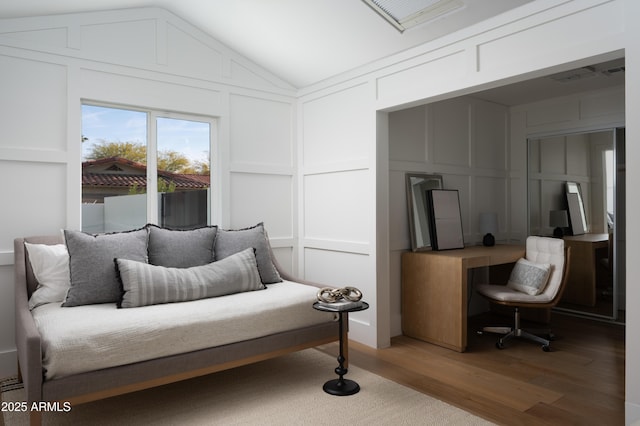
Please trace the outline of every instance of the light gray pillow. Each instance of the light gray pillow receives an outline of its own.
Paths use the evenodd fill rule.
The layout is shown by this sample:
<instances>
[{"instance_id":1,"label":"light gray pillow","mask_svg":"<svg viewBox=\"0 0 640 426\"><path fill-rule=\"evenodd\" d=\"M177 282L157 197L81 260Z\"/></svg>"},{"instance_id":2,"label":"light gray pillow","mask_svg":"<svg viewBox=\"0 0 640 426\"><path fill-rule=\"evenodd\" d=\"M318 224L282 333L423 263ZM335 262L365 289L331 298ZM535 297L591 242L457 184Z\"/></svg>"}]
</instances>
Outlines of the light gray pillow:
<instances>
[{"instance_id":1,"label":"light gray pillow","mask_svg":"<svg viewBox=\"0 0 640 426\"><path fill-rule=\"evenodd\" d=\"M148 253L150 264L168 267L184 268L203 265L210 263L214 261L214 243L217 231L217 226L205 227L189 230L174 230L153 225L148 225L149 232Z\"/></svg>"},{"instance_id":2,"label":"light gray pillow","mask_svg":"<svg viewBox=\"0 0 640 426\"><path fill-rule=\"evenodd\" d=\"M262 222L253 227L239 230L228 230L218 229L214 250L216 260L222 259L248 248L254 248L259 272L263 283L266 284L281 282L282 280L272 261L270 249Z\"/></svg>"},{"instance_id":3,"label":"light gray pillow","mask_svg":"<svg viewBox=\"0 0 640 426\"><path fill-rule=\"evenodd\" d=\"M30 310L47 303L59 303L63 302L70 285L69 258L66 245L62 244L47 245L43 244L33 244L25 242L24 244L27 250L32 269L37 282L37 288L30 297L28 304Z\"/></svg>"},{"instance_id":4,"label":"light gray pillow","mask_svg":"<svg viewBox=\"0 0 640 426\"><path fill-rule=\"evenodd\" d=\"M517 261L512 270L507 286L515 290L531 295L537 295L543 292L549 278L551 268L550 264L535 263L523 258L522 258Z\"/></svg>"},{"instance_id":5,"label":"light gray pillow","mask_svg":"<svg viewBox=\"0 0 640 426\"><path fill-rule=\"evenodd\" d=\"M70 287L62 306L66 307L113 302L118 302L121 297L121 290L114 262L114 258L123 258L143 262L147 262L147 228L131 231L118 233L93 235L81 232L65 230L64 234L69 255Z\"/></svg>"},{"instance_id":6,"label":"light gray pillow","mask_svg":"<svg viewBox=\"0 0 640 426\"><path fill-rule=\"evenodd\" d=\"M220 296L236 293L264 289L258 271L254 250L250 248L219 261L205 265L186 268L169 268L123 259L116 259L124 293L119 307L128 308L175 302L180 302Z\"/></svg>"}]
</instances>

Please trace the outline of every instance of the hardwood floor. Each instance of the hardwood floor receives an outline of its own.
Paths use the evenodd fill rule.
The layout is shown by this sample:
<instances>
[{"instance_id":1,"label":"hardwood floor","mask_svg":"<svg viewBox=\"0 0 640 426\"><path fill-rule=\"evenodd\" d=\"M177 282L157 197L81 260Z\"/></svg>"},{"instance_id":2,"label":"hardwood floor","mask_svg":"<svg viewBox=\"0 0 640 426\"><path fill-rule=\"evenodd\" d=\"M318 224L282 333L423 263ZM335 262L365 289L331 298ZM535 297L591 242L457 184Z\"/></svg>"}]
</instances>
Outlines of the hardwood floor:
<instances>
[{"instance_id":1,"label":"hardwood floor","mask_svg":"<svg viewBox=\"0 0 640 426\"><path fill-rule=\"evenodd\" d=\"M511 341L502 351L494 347L498 336L490 334L479 335L475 332L484 325L508 325L508 318L486 315L470 318L468 328L469 332L467 353L459 353L424 342L403 336L394 337L390 348L374 349L350 340L349 362L357 366L466 410L498 424L509 425L624 425L624 369L625 355L624 326L600 322L554 313L551 319L556 340L551 343L551 352L543 352L538 344L522 340ZM335 343L319 347L324 352L336 356L338 349Z\"/></svg>"}]
</instances>

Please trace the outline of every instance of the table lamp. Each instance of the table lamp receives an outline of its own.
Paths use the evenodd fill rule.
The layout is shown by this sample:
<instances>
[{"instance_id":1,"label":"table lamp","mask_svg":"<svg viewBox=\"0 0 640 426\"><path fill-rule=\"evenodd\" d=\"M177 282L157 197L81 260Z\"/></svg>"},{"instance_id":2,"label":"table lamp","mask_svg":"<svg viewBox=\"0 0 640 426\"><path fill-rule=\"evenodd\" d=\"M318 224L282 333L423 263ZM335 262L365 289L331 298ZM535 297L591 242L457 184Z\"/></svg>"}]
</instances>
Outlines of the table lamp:
<instances>
[{"instance_id":1,"label":"table lamp","mask_svg":"<svg viewBox=\"0 0 640 426\"><path fill-rule=\"evenodd\" d=\"M549 222L550 226L555 228L553 234L554 238L562 238L564 234L563 228L568 227L568 218L566 210L551 210L549 216Z\"/></svg>"},{"instance_id":2,"label":"table lamp","mask_svg":"<svg viewBox=\"0 0 640 426\"><path fill-rule=\"evenodd\" d=\"M493 212L486 212L480 214L480 222L479 226L481 234L485 234L483 238L483 246L495 246L495 238L493 234L498 232L498 222L497 213Z\"/></svg>"}]
</instances>

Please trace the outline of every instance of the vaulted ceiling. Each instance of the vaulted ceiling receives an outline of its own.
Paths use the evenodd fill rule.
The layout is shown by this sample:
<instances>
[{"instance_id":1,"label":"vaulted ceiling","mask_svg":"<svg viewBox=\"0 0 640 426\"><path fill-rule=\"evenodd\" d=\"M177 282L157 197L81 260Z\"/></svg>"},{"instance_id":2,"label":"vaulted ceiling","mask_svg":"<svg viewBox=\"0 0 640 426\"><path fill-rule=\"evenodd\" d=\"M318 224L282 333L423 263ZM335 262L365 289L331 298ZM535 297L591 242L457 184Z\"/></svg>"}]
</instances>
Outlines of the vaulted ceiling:
<instances>
[{"instance_id":1,"label":"vaulted ceiling","mask_svg":"<svg viewBox=\"0 0 640 426\"><path fill-rule=\"evenodd\" d=\"M158 7L166 9L199 28L221 42L298 88L307 86L335 75L410 48L487 19L532 1L528 0L441 0L435 3L456 3L457 8L401 33L360 0L61 0L30 0L10 1L0 1L0 18L10 18L142 7Z\"/></svg>"},{"instance_id":2,"label":"vaulted ceiling","mask_svg":"<svg viewBox=\"0 0 640 426\"><path fill-rule=\"evenodd\" d=\"M441 37L527 4L535 0L383 0L384 2L409 3L416 1L450 10L403 32L399 31L361 0L54 0L0 1L0 18L12 18L144 7L158 7L170 11L234 50L298 88L306 87L336 75ZM624 58L616 61L590 65L589 69L578 68L567 72L569 78L560 81L549 78L539 78L474 94L480 98L506 105L517 105L550 97L624 84L624 72L607 72L624 66Z\"/></svg>"}]
</instances>

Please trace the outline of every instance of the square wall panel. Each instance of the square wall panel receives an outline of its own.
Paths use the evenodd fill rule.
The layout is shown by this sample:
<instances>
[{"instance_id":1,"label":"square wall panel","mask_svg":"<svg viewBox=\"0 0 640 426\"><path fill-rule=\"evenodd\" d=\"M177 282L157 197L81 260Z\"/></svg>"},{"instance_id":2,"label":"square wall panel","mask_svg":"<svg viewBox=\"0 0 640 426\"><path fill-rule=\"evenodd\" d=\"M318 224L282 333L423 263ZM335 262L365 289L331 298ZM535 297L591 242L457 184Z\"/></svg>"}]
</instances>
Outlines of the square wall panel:
<instances>
[{"instance_id":1,"label":"square wall panel","mask_svg":"<svg viewBox=\"0 0 640 426\"><path fill-rule=\"evenodd\" d=\"M413 108L389 113L388 119L389 123L389 161L426 161L426 111L424 106L420 106Z\"/></svg>"},{"instance_id":2,"label":"square wall panel","mask_svg":"<svg viewBox=\"0 0 640 426\"><path fill-rule=\"evenodd\" d=\"M66 133L67 91L67 70L65 66L57 65L44 62L19 59L0 55L0 68L2 75L0 79L0 114L2 118L2 137L0 141L0 147L8 147L24 149L34 149L66 151L67 147Z\"/></svg>"},{"instance_id":3,"label":"square wall panel","mask_svg":"<svg viewBox=\"0 0 640 426\"><path fill-rule=\"evenodd\" d=\"M89 57L95 56L97 52L101 59L119 63L147 65L157 65L156 55L157 47L157 22L152 19L144 19L125 22L114 22L80 26L81 51Z\"/></svg>"},{"instance_id":4,"label":"square wall panel","mask_svg":"<svg viewBox=\"0 0 640 426\"><path fill-rule=\"evenodd\" d=\"M375 114L370 105L370 88L366 85L359 85L303 104L304 121L303 126L303 160L305 166L311 166L335 163L336 161L345 162L368 157L371 141L375 136ZM371 133L363 132L363 129L372 129Z\"/></svg>"},{"instance_id":5,"label":"square wall panel","mask_svg":"<svg viewBox=\"0 0 640 426\"><path fill-rule=\"evenodd\" d=\"M292 144L292 104L278 101L238 95L232 95L230 99L230 154L232 163L243 163L291 167L293 163Z\"/></svg>"},{"instance_id":6,"label":"square wall panel","mask_svg":"<svg viewBox=\"0 0 640 426\"><path fill-rule=\"evenodd\" d=\"M313 249L312 247L304 249L305 279L315 282L338 287L350 286L355 287L361 290L363 294L363 301L372 300L375 296L371 293L375 291L375 281L369 278L370 263L371 259L368 255L349 253L337 251Z\"/></svg>"},{"instance_id":7,"label":"square wall panel","mask_svg":"<svg viewBox=\"0 0 640 426\"><path fill-rule=\"evenodd\" d=\"M565 137L552 137L543 139L540 142L540 148L541 170L542 173L551 174L566 174L566 160Z\"/></svg>"},{"instance_id":8,"label":"square wall panel","mask_svg":"<svg viewBox=\"0 0 640 426\"><path fill-rule=\"evenodd\" d=\"M285 175L275 175L233 172L230 178L230 208L231 228L236 229L251 226L263 221L270 237L280 237L291 238L293 234L293 216L292 177Z\"/></svg>"},{"instance_id":9,"label":"square wall panel","mask_svg":"<svg viewBox=\"0 0 640 426\"><path fill-rule=\"evenodd\" d=\"M507 180L504 178L482 177L475 177L475 190L474 194L475 202L475 213L476 217L472 217L470 221L472 226L470 231L480 232L479 227L479 214L486 212L495 212L498 216L498 220L499 232L507 229L507 219L506 215L507 207Z\"/></svg>"},{"instance_id":10,"label":"square wall panel","mask_svg":"<svg viewBox=\"0 0 640 426\"><path fill-rule=\"evenodd\" d=\"M273 253L279 266L286 272L295 276L293 267L294 263L293 252L293 247L272 247ZM269 237L271 237L271 233L269 233Z\"/></svg>"},{"instance_id":11,"label":"square wall panel","mask_svg":"<svg viewBox=\"0 0 640 426\"><path fill-rule=\"evenodd\" d=\"M11 161L0 161L0 182L14 182L14 184L5 184L3 190L3 204L10 203L12 208L0 208L0 233L1 251L13 251L13 238L31 235L54 234L64 228L66 223L67 199L66 165L62 164L34 163Z\"/></svg>"},{"instance_id":12,"label":"square wall panel","mask_svg":"<svg viewBox=\"0 0 640 426\"><path fill-rule=\"evenodd\" d=\"M506 170L507 167L506 160L508 109L504 106L488 102L484 102L475 105L473 110L475 130L473 132L473 141L474 145L476 162L475 166L482 169L501 170Z\"/></svg>"},{"instance_id":13,"label":"square wall panel","mask_svg":"<svg viewBox=\"0 0 640 426\"><path fill-rule=\"evenodd\" d=\"M304 180L304 220L305 238L328 240L368 243L374 206L371 191L370 174L368 170L358 170L333 173L328 173L306 176Z\"/></svg>"},{"instance_id":14,"label":"square wall panel","mask_svg":"<svg viewBox=\"0 0 640 426\"><path fill-rule=\"evenodd\" d=\"M470 166L469 139L469 113L470 107L468 103L465 99L454 99L441 102L429 107L429 121L431 127L428 131L428 142L429 146L433 147L433 162L437 164L441 164L461 166Z\"/></svg>"}]
</instances>

